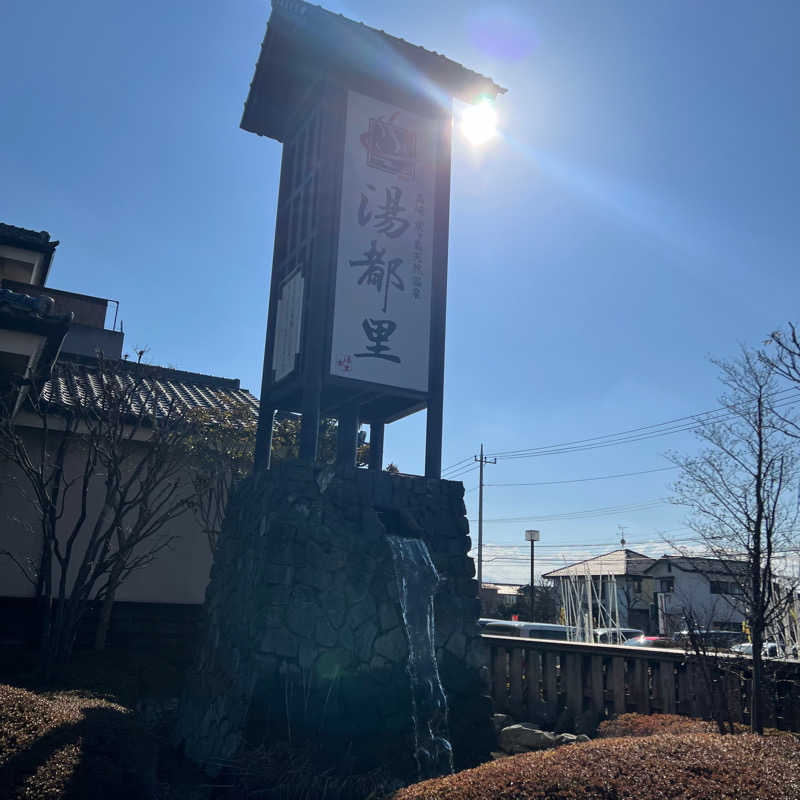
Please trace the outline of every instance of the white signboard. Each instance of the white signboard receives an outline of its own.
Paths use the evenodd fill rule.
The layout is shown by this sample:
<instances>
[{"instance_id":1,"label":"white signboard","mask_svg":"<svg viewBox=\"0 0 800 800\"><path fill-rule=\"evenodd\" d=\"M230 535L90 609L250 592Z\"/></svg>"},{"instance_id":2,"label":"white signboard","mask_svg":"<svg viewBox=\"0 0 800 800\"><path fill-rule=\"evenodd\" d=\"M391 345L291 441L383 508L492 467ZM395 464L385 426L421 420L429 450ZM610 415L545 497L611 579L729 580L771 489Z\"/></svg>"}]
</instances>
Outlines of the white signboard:
<instances>
[{"instance_id":1,"label":"white signboard","mask_svg":"<svg viewBox=\"0 0 800 800\"><path fill-rule=\"evenodd\" d=\"M294 369L296 356L299 352L301 328L304 281L300 267L298 267L282 281L277 307L273 356L274 381L279 381Z\"/></svg>"},{"instance_id":2,"label":"white signboard","mask_svg":"<svg viewBox=\"0 0 800 800\"><path fill-rule=\"evenodd\" d=\"M350 91L348 98L331 358L332 375L421 391L428 391L432 255L437 122L363 95Z\"/></svg>"}]
</instances>

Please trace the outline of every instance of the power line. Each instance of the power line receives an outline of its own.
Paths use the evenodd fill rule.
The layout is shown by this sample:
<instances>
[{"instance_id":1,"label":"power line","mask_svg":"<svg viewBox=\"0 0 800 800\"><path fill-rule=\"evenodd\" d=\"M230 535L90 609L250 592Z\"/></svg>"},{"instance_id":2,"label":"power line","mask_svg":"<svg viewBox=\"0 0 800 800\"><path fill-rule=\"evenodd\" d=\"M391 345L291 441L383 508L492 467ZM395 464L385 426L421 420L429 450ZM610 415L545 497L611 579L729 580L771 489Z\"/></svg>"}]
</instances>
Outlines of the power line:
<instances>
[{"instance_id":1,"label":"power line","mask_svg":"<svg viewBox=\"0 0 800 800\"><path fill-rule=\"evenodd\" d=\"M443 474L449 472L466 463L472 463L473 456L468 456L443 469L442 472Z\"/></svg>"},{"instance_id":2,"label":"power line","mask_svg":"<svg viewBox=\"0 0 800 800\"><path fill-rule=\"evenodd\" d=\"M693 430L703 423L724 421L736 415L730 407L722 406L715 409L675 418L662 422L595 437L518 450L498 451L487 455L498 458L507 459L523 458L572 452L577 452L622 444ZM783 408L796 402L799 390L790 387L773 393L770 398L780 400L774 407ZM442 474L461 470L473 460L474 456L467 456L443 469Z\"/></svg>"},{"instance_id":3,"label":"power line","mask_svg":"<svg viewBox=\"0 0 800 800\"><path fill-rule=\"evenodd\" d=\"M493 523L510 522L539 521L550 521L574 519L584 519L635 512L669 504L663 498L625 506L613 506L547 515L528 515L513 517L494 518L484 521ZM475 519L470 519L469 522L475 522Z\"/></svg>"},{"instance_id":4,"label":"power line","mask_svg":"<svg viewBox=\"0 0 800 800\"><path fill-rule=\"evenodd\" d=\"M462 467L458 470L452 474L447 476L446 480L455 480L464 476L478 469L478 465L473 463L466 466Z\"/></svg>"},{"instance_id":5,"label":"power line","mask_svg":"<svg viewBox=\"0 0 800 800\"><path fill-rule=\"evenodd\" d=\"M648 474L679 469L678 465L631 472L566 480L519 483L487 483L483 486L490 487L515 487L538 486L568 484L595 481Z\"/></svg>"},{"instance_id":6,"label":"power line","mask_svg":"<svg viewBox=\"0 0 800 800\"><path fill-rule=\"evenodd\" d=\"M499 451L489 454L501 460L526 458L590 450L630 443L697 429L700 425L712 422L722 422L737 415L728 406L669 420L665 422L636 428L614 433L550 445L517 450ZM800 392L792 387L773 393L772 398L780 398L774 408L782 408L795 403Z\"/></svg>"}]
</instances>

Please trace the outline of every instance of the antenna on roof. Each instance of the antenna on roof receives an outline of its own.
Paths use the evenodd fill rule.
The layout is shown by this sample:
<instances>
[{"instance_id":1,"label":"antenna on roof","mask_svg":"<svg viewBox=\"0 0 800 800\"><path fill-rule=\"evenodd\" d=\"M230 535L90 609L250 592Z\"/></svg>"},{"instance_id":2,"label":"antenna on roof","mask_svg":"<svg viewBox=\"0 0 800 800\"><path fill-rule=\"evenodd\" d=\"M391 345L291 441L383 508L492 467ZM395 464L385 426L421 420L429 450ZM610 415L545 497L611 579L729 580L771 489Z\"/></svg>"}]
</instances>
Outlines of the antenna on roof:
<instances>
[{"instance_id":1,"label":"antenna on roof","mask_svg":"<svg viewBox=\"0 0 800 800\"><path fill-rule=\"evenodd\" d=\"M624 537L625 527L627 526L618 525L618 529L620 533L620 538L621 548L624 549L626 544L626 541Z\"/></svg>"}]
</instances>

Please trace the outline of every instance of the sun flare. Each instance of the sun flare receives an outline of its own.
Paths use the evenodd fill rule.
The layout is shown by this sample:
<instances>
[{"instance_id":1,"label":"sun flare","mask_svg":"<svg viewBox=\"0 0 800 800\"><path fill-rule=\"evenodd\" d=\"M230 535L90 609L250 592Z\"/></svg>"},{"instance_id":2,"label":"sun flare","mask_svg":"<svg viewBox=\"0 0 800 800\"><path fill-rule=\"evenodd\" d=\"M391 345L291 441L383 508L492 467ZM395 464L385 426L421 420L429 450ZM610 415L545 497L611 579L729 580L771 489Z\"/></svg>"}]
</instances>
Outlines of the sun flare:
<instances>
[{"instance_id":1,"label":"sun flare","mask_svg":"<svg viewBox=\"0 0 800 800\"><path fill-rule=\"evenodd\" d=\"M461 117L461 129L468 140L475 146L480 146L492 138L496 133L497 116L489 100L483 100L478 103L465 109Z\"/></svg>"}]
</instances>

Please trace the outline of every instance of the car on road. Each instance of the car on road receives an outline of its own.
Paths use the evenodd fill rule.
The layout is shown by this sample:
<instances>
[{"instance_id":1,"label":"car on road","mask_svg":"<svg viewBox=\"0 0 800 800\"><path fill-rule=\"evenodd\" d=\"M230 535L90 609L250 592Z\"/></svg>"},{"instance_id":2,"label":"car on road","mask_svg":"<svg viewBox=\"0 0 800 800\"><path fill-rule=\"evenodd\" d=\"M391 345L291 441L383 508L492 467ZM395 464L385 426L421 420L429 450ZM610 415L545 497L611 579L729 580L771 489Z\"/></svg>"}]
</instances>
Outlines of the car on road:
<instances>
[{"instance_id":1,"label":"car on road","mask_svg":"<svg viewBox=\"0 0 800 800\"><path fill-rule=\"evenodd\" d=\"M623 646L632 647L672 648L676 647L676 643L668 637L660 636L650 636L643 635L630 638L623 642Z\"/></svg>"},{"instance_id":2,"label":"car on road","mask_svg":"<svg viewBox=\"0 0 800 800\"><path fill-rule=\"evenodd\" d=\"M644 635L644 631L640 629L624 628L598 628L593 631L595 642L601 644L621 644L629 639L639 637Z\"/></svg>"},{"instance_id":3,"label":"car on road","mask_svg":"<svg viewBox=\"0 0 800 800\"><path fill-rule=\"evenodd\" d=\"M785 654L782 646L776 642L765 642L762 647L762 657L769 658L784 658ZM752 642L745 642L730 647L731 651L740 655L752 656L753 648Z\"/></svg>"},{"instance_id":4,"label":"car on road","mask_svg":"<svg viewBox=\"0 0 800 800\"><path fill-rule=\"evenodd\" d=\"M540 639L546 639L566 641L574 639L575 630L573 627L555 624L541 623L535 623L513 620L502 620L486 618L480 618L479 623L480 631L485 634Z\"/></svg>"},{"instance_id":5,"label":"car on road","mask_svg":"<svg viewBox=\"0 0 800 800\"><path fill-rule=\"evenodd\" d=\"M692 633L687 629L672 634L676 646L692 647L696 641L707 651L720 650L727 650L746 641L746 635L740 631L699 629Z\"/></svg>"}]
</instances>

